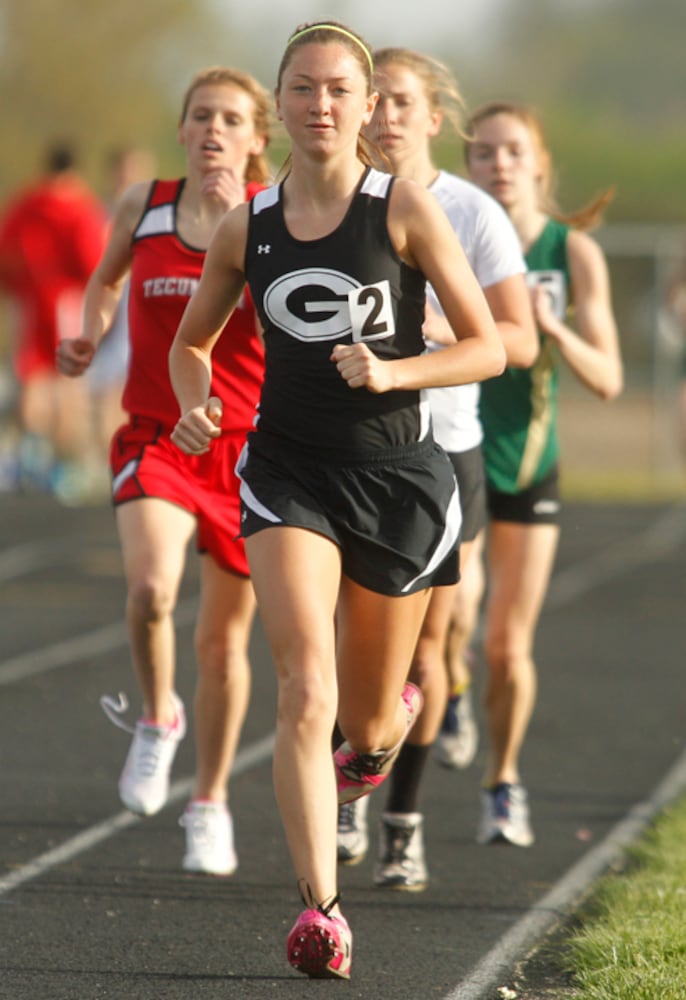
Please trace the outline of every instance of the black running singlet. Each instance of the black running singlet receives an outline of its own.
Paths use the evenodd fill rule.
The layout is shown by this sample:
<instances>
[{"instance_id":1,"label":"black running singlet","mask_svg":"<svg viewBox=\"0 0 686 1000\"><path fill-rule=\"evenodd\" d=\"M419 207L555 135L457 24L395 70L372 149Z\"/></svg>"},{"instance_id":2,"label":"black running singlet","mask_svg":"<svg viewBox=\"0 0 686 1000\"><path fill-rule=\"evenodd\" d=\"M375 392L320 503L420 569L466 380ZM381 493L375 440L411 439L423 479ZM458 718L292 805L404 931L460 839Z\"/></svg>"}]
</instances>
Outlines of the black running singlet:
<instances>
[{"instance_id":1,"label":"black running singlet","mask_svg":"<svg viewBox=\"0 0 686 1000\"><path fill-rule=\"evenodd\" d=\"M422 331L426 283L422 273L402 262L392 246L387 228L388 201L395 178L368 168L341 224L330 234L312 241L297 240L289 233L284 220L281 185L261 191L251 202L245 265L245 274L265 332L266 369L256 433L280 437L297 446L362 456L415 443L428 435L431 420L423 392L412 390L375 394L364 388L351 390L330 359L333 346L362 340L382 360L420 355L424 350Z\"/></svg>"}]
</instances>

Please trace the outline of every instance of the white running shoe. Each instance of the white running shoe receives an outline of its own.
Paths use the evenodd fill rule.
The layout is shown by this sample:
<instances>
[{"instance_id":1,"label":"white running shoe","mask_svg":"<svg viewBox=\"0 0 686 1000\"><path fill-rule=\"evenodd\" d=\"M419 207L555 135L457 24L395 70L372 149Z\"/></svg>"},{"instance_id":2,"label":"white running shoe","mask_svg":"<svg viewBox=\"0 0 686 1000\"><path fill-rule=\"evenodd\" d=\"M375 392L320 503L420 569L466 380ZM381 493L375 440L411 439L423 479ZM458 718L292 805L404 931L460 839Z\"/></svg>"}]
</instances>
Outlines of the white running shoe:
<instances>
[{"instance_id":1,"label":"white running shoe","mask_svg":"<svg viewBox=\"0 0 686 1000\"><path fill-rule=\"evenodd\" d=\"M434 746L434 753L437 760L446 767L461 769L468 767L473 761L477 751L479 735L476 721L473 711L471 691L467 689L459 696L451 696L446 707L446 711L442 725Z\"/></svg>"},{"instance_id":2,"label":"white running shoe","mask_svg":"<svg viewBox=\"0 0 686 1000\"><path fill-rule=\"evenodd\" d=\"M422 891L428 883L428 872L425 860L423 832L423 817L421 813L390 813L384 812L381 819L378 860L374 871L374 882L376 886L407 891Z\"/></svg>"},{"instance_id":3,"label":"white running shoe","mask_svg":"<svg viewBox=\"0 0 686 1000\"><path fill-rule=\"evenodd\" d=\"M151 724L140 719L134 728L123 722L119 717L128 707L126 696L120 693L118 701L106 696L101 697L100 702L106 715L119 728L134 735L118 785L120 797L124 805L132 812L146 816L155 814L164 806L168 798L171 766L179 744L186 732L186 722L184 706L180 698L173 692L172 696L176 712L176 719L173 725L168 727Z\"/></svg>"},{"instance_id":4,"label":"white running shoe","mask_svg":"<svg viewBox=\"0 0 686 1000\"><path fill-rule=\"evenodd\" d=\"M185 828L186 838L186 852L183 859L182 866L185 871L219 875L231 875L236 871L238 864L234 843L233 821L231 813L225 803L191 801L178 823Z\"/></svg>"},{"instance_id":5,"label":"white running shoe","mask_svg":"<svg viewBox=\"0 0 686 1000\"><path fill-rule=\"evenodd\" d=\"M490 789L481 788L481 817L477 837L477 843L484 844L503 842L522 847L530 847L534 842L534 835L530 823L526 789L521 784L501 783Z\"/></svg>"},{"instance_id":6,"label":"white running shoe","mask_svg":"<svg viewBox=\"0 0 686 1000\"><path fill-rule=\"evenodd\" d=\"M369 795L338 806L337 849L338 862L351 866L360 863L367 854L369 843L367 817L369 801Z\"/></svg>"}]
</instances>

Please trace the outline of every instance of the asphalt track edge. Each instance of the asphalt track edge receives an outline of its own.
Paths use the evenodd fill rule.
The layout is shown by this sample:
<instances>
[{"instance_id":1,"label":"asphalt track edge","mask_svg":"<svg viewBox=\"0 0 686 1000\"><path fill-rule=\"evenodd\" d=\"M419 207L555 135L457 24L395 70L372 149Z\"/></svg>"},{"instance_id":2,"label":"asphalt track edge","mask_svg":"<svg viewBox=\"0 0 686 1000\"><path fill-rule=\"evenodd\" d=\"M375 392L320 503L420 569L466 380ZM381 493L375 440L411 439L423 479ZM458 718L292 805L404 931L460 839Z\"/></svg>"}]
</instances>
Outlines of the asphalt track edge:
<instances>
[{"instance_id":1,"label":"asphalt track edge","mask_svg":"<svg viewBox=\"0 0 686 1000\"><path fill-rule=\"evenodd\" d=\"M636 841L659 812L686 792L686 750L671 768L650 797L637 804L608 834L603 841L586 853L526 915L518 921L474 967L455 989L444 996L442 1000L486 1000L486 992L504 984L502 980L510 977L516 963L524 958L542 939L576 909L597 879L623 858L626 849Z\"/></svg>"}]
</instances>

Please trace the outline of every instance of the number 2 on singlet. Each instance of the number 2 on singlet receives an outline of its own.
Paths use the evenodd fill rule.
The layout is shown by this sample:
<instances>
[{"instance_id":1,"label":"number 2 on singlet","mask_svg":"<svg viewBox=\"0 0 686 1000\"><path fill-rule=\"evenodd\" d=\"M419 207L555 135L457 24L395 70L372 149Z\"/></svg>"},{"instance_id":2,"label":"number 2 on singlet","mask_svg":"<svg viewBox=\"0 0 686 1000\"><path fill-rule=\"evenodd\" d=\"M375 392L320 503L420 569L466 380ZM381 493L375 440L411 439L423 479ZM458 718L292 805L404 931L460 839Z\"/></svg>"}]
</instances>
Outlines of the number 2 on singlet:
<instances>
[{"instance_id":1,"label":"number 2 on singlet","mask_svg":"<svg viewBox=\"0 0 686 1000\"><path fill-rule=\"evenodd\" d=\"M391 338L395 333L394 319L392 308L390 284L387 279L377 283L353 289L348 294L348 299L353 342L363 342Z\"/></svg>"}]
</instances>

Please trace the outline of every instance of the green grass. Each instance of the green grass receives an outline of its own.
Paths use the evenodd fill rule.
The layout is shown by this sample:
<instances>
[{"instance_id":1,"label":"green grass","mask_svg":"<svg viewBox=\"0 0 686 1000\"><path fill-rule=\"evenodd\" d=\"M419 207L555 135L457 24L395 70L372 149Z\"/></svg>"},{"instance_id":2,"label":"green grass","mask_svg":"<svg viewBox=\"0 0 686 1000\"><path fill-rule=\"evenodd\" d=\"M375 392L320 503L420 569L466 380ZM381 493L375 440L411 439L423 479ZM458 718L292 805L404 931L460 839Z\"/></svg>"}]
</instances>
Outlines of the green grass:
<instances>
[{"instance_id":1,"label":"green grass","mask_svg":"<svg viewBox=\"0 0 686 1000\"><path fill-rule=\"evenodd\" d=\"M590 900L579 915L580 929L573 933L564 950L573 988L567 995L577 1000L684 1000L686 996L686 799L663 813L639 844L631 850L625 870L602 879Z\"/></svg>"}]
</instances>

